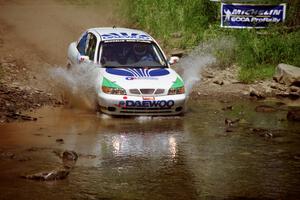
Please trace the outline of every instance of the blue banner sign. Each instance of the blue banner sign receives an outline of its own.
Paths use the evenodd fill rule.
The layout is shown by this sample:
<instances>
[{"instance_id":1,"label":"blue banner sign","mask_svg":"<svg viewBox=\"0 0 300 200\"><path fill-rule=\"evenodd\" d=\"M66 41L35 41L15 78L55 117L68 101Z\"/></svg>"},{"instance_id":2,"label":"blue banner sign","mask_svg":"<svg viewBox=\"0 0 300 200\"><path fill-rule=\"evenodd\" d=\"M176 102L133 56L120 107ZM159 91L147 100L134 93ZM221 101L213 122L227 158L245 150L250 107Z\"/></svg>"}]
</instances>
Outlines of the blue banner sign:
<instances>
[{"instance_id":1,"label":"blue banner sign","mask_svg":"<svg viewBox=\"0 0 300 200\"><path fill-rule=\"evenodd\" d=\"M286 9L286 4L272 5L265 5L243 4L231 4L221 3L221 27L236 28L263 28L268 26L268 24L279 23L285 21Z\"/></svg>"}]
</instances>

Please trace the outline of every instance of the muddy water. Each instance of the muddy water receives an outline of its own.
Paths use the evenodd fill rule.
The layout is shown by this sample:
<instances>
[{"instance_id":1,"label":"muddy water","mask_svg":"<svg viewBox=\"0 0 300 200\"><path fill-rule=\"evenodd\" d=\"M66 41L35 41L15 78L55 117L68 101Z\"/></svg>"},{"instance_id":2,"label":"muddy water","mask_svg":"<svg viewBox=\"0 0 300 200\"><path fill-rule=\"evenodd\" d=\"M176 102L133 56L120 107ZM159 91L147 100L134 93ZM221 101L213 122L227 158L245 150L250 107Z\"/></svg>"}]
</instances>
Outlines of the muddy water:
<instances>
[{"instance_id":1,"label":"muddy water","mask_svg":"<svg viewBox=\"0 0 300 200\"><path fill-rule=\"evenodd\" d=\"M34 114L39 119L35 122L28 122L4 124L0 125L0 199L152 199L244 199L297 199L300 192L300 124L286 121L286 110L290 108L285 105L278 105L274 102L253 102L244 100L239 102L197 101L190 101L187 113L182 117L160 118L141 117L137 118L112 118L102 115L96 115L91 111L79 110L64 108L44 108ZM61 165L61 159L56 155L67 149L76 151L80 156L75 168L66 180L43 182L20 179L20 175L33 173L51 169ZM268 113L258 113L253 110L258 104L269 104L277 106L280 110ZM229 128L223 123L226 118L231 120L240 119L240 121ZM232 105L233 109L223 110L221 109ZM57 142L56 139L63 139L63 142Z\"/></svg>"}]
</instances>

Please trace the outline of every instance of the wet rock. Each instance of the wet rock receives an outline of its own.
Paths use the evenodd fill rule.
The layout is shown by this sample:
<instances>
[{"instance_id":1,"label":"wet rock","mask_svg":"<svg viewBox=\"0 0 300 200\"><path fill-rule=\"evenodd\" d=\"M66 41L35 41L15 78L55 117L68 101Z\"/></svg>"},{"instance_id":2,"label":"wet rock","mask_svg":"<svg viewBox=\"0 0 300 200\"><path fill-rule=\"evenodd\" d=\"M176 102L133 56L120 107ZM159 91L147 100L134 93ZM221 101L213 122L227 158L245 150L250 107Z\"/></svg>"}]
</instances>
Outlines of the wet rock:
<instances>
[{"instance_id":1,"label":"wet rock","mask_svg":"<svg viewBox=\"0 0 300 200\"><path fill-rule=\"evenodd\" d=\"M14 159L15 158L15 154L11 152L1 152L0 155L0 159Z\"/></svg>"},{"instance_id":2,"label":"wet rock","mask_svg":"<svg viewBox=\"0 0 300 200\"><path fill-rule=\"evenodd\" d=\"M250 128L251 133L254 134L255 134L261 137L268 138L272 138L272 139L274 138L278 140L278 138L280 138L284 137L284 131L280 129L273 129L257 128Z\"/></svg>"},{"instance_id":3,"label":"wet rock","mask_svg":"<svg viewBox=\"0 0 300 200\"><path fill-rule=\"evenodd\" d=\"M300 87L295 86L291 86L289 89L289 94L291 98L295 98L295 99L300 97Z\"/></svg>"},{"instance_id":4,"label":"wet rock","mask_svg":"<svg viewBox=\"0 0 300 200\"><path fill-rule=\"evenodd\" d=\"M64 142L64 140L60 138L55 140L57 141L55 142L63 144Z\"/></svg>"},{"instance_id":5,"label":"wet rock","mask_svg":"<svg viewBox=\"0 0 300 200\"><path fill-rule=\"evenodd\" d=\"M223 85L224 83L224 81L218 78L217 77L214 81L213 79L213 83L217 84L218 85Z\"/></svg>"},{"instance_id":6,"label":"wet rock","mask_svg":"<svg viewBox=\"0 0 300 200\"><path fill-rule=\"evenodd\" d=\"M296 110L292 110L288 111L287 115L287 119L290 121L300 121L300 109L294 109Z\"/></svg>"},{"instance_id":7,"label":"wet rock","mask_svg":"<svg viewBox=\"0 0 300 200\"><path fill-rule=\"evenodd\" d=\"M271 83L270 86L270 88L281 91L286 91L287 90L287 86L277 83Z\"/></svg>"},{"instance_id":8,"label":"wet rock","mask_svg":"<svg viewBox=\"0 0 300 200\"><path fill-rule=\"evenodd\" d=\"M29 175L23 175L20 177L27 179L42 181L48 181L61 180L67 178L71 171L74 167L78 158L78 156L76 152L74 151L64 151L61 157L62 159L62 167L49 171L36 173Z\"/></svg>"},{"instance_id":9,"label":"wet rock","mask_svg":"<svg viewBox=\"0 0 300 200\"><path fill-rule=\"evenodd\" d=\"M253 88L250 88L249 90L249 94L251 97L255 97L261 99L265 98L265 97L262 93L257 90Z\"/></svg>"},{"instance_id":10,"label":"wet rock","mask_svg":"<svg viewBox=\"0 0 300 200\"><path fill-rule=\"evenodd\" d=\"M233 120L225 118L225 122L224 120L226 126L231 127L229 126L233 126L241 120L239 119L237 119Z\"/></svg>"},{"instance_id":11,"label":"wet rock","mask_svg":"<svg viewBox=\"0 0 300 200\"><path fill-rule=\"evenodd\" d=\"M283 64L279 64L277 67L275 77L274 75L273 79L278 82L289 86L292 85L296 85L300 84L300 68L291 65Z\"/></svg>"},{"instance_id":12,"label":"wet rock","mask_svg":"<svg viewBox=\"0 0 300 200\"><path fill-rule=\"evenodd\" d=\"M74 151L64 151L62 157L63 164L64 168L69 169L73 168L75 166L77 159L78 161L78 156L76 152Z\"/></svg>"},{"instance_id":13,"label":"wet rock","mask_svg":"<svg viewBox=\"0 0 300 200\"><path fill-rule=\"evenodd\" d=\"M257 112L274 112L278 110L275 108L275 107L267 105L260 105L256 107L255 110Z\"/></svg>"},{"instance_id":14,"label":"wet rock","mask_svg":"<svg viewBox=\"0 0 300 200\"><path fill-rule=\"evenodd\" d=\"M298 99L300 97L300 93L292 92L290 92L289 95L290 99Z\"/></svg>"},{"instance_id":15,"label":"wet rock","mask_svg":"<svg viewBox=\"0 0 300 200\"><path fill-rule=\"evenodd\" d=\"M227 127L225 130L225 132L233 132L233 129L231 127Z\"/></svg>"},{"instance_id":16,"label":"wet rock","mask_svg":"<svg viewBox=\"0 0 300 200\"><path fill-rule=\"evenodd\" d=\"M300 87L294 86L292 86L289 88L290 92L294 92L299 93L300 91Z\"/></svg>"},{"instance_id":17,"label":"wet rock","mask_svg":"<svg viewBox=\"0 0 300 200\"><path fill-rule=\"evenodd\" d=\"M24 115L16 113L13 108L11 108L12 110L11 112L5 115L8 119L9 118L16 120L20 120L31 121L36 121L37 119L37 118L26 115Z\"/></svg>"},{"instance_id":18,"label":"wet rock","mask_svg":"<svg viewBox=\"0 0 300 200\"><path fill-rule=\"evenodd\" d=\"M61 168L47 172L42 172L34 174L21 176L22 178L41 181L46 181L61 180L67 178L70 172L69 170L62 168Z\"/></svg>"},{"instance_id":19,"label":"wet rock","mask_svg":"<svg viewBox=\"0 0 300 200\"><path fill-rule=\"evenodd\" d=\"M300 160L300 154L297 154L292 157L296 160Z\"/></svg>"},{"instance_id":20,"label":"wet rock","mask_svg":"<svg viewBox=\"0 0 300 200\"><path fill-rule=\"evenodd\" d=\"M273 135L270 131L270 130L262 128L251 128L250 131L251 129L252 133L254 133L262 137L266 137L269 138L273 137Z\"/></svg>"},{"instance_id":21,"label":"wet rock","mask_svg":"<svg viewBox=\"0 0 300 200\"><path fill-rule=\"evenodd\" d=\"M55 100L53 97L49 97L45 92L38 91L38 93L35 93L36 89L31 88L26 86L19 86L14 79L10 81L5 81L4 80L5 84L0 84L0 118L4 120L1 120L6 122L17 121L34 121L38 119L36 118L22 114L18 111L31 110L46 104L53 104L54 106ZM12 83L10 82L15 81Z\"/></svg>"},{"instance_id":22,"label":"wet rock","mask_svg":"<svg viewBox=\"0 0 300 200\"><path fill-rule=\"evenodd\" d=\"M289 97L290 93L289 95L289 92L277 92L275 95L278 97Z\"/></svg>"}]
</instances>

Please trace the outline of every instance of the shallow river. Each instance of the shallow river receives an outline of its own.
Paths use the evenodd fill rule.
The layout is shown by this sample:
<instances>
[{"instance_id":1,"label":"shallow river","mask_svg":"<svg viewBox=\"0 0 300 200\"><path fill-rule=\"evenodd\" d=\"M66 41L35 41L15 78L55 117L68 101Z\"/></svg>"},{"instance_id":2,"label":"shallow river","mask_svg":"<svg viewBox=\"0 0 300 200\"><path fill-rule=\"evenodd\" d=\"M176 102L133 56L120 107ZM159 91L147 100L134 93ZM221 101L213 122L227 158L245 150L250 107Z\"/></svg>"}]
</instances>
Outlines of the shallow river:
<instances>
[{"instance_id":1,"label":"shallow river","mask_svg":"<svg viewBox=\"0 0 300 200\"><path fill-rule=\"evenodd\" d=\"M300 123L286 121L286 117L288 106L277 103L271 100L266 102L254 102L243 100L233 102L207 101L191 101L188 106L189 108L184 117L164 117L112 118L102 115L97 115L91 111L62 108L44 108L33 114L39 119L35 122L23 122L4 124L0 124L0 199L23 199L27 200L54 199L95 199L100 200L161 199L298 199L300 192ZM21 179L20 175L29 174L53 169L61 165L61 160L56 154L65 150L74 150L79 154L79 158L74 169L65 180L46 182ZM255 112L255 107L261 104L275 105L279 111L265 113ZM231 120L240 119L230 127L225 124L225 119ZM63 142L55 141L63 138Z\"/></svg>"}]
</instances>

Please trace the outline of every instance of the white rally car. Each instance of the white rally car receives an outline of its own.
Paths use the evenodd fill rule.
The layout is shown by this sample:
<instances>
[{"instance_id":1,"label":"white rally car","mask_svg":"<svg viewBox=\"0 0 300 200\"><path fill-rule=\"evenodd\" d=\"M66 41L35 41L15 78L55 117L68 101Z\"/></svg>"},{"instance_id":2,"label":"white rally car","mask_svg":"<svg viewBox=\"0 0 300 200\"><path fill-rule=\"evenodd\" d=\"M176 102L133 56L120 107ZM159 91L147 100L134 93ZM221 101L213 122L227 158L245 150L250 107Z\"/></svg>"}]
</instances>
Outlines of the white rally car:
<instances>
[{"instance_id":1,"label":"white rally car","mask_svg":"<svg viewBox=\"0 0 300 200\"><path fill-rule=\"evenodd\" d=\"M100 67L100 74L98 79L100 87L97 88L97 101L102 112L113 115L177 115L183 113L185 104L186 97L183 80L175 71L170 68L170 65L178 61L179 57L171 57L168 61L162 50L154 39L148 34L138 30L123 28L92 28L83 33L79 40L70 44L68 51L68 65L70 66L82 63L90 63Z\"/></svg>"}]
</instances>

